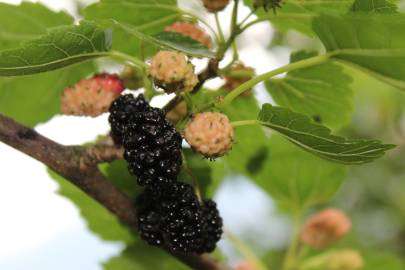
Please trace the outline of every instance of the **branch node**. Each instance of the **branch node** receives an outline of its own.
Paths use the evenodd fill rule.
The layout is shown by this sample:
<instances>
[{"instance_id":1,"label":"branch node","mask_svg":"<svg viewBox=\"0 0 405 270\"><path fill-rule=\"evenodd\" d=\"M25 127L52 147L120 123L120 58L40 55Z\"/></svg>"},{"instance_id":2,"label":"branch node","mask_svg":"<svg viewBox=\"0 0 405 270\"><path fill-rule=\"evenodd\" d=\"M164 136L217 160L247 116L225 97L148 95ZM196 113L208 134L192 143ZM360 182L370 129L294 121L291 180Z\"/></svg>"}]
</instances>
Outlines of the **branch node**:
<instances>
[{"instance_id":1,"label":"branch node","mask_svg":"<svg viewBox=\"0 0 405 270\"><path fill-rule=\"evenodd\" d=\"M115 160L123 159L124 152L123 148L114 146L95 145L86 149L80 158L79 165L81 170L85 170L91 167L93 167L101 163L107 162L111 162Z\"/></svg>"}]
</instances>

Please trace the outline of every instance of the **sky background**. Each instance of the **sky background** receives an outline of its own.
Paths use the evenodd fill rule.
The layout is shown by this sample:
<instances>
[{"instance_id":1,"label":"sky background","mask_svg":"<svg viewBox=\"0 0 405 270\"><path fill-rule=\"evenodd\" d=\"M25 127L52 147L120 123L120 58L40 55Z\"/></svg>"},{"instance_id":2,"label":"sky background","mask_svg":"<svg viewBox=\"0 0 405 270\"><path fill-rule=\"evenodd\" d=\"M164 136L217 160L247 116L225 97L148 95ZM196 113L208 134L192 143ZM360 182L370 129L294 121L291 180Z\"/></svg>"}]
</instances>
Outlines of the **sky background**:
<instances>
[{"instance_id":1,"label":"sky background","mask_svg":"<svg viewBox=\"0 0 405 270\"><path fill-rule=\"evenodd\" d=\"M101 269L100 262L107 261L109 257L119 254L123 247L120 243L104 242L88 230L76 207L68 200L56 194L58 186L48 175L44 165L0 143L1 174L0 179L0 269L11 270L66 270L76 269L97 270ZM256 245L265 247L284 245L288 234L288 222L277 216L275 208L270 199L254 186L240 177L232 176L224 182L216 197L218 204L227 227L242 237L246 231L250 233L249 241ZM79 144L93 140L99 134L108 132L107 115L94 119L57 116L47 123L37 126L36 131L62 144ZM241 59L248 65L254 66L259 74L288 62L289 51L282 49L271 52L265 49L270 40L272 31L267 24L260 24L253 28L239 40ZM44 0L40 1L56 11L62 9L74 14L75 8L73 1L65 0ZM234 254L229 248L229 244L224 241L220 245L229 256L236 258ZM188 9L198 7L196 1L183 1ZM228 21L230 8L220 15L222 20ZM2 2L17 4L22 1L14 0L1 1ZM258 216L265 217L259 224L254 218ZM260 101L268 100L268 96L259 96ZM161 105L163 100L154 101L153 105ZM247 9L242 9L242 15L248 13ZM271 243L262 241L264 239L272 239ZM256 90L263 92L260 85ZM219 82L214 80L211 85Z\"/></svg>"}]
</instances>

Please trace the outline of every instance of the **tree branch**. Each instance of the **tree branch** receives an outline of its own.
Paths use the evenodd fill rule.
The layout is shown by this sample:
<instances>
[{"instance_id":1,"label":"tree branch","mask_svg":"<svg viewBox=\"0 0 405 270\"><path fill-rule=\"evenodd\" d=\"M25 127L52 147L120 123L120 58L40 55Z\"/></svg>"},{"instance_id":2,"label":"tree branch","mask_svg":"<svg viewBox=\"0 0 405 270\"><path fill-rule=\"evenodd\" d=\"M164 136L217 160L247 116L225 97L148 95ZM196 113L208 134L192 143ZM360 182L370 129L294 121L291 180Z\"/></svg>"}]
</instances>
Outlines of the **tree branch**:
<instances>
[{"instance_id":1,"label":"tree branch","mask_svg":"<svg viewBox=\"0 0 405 270\"><path fill-rule=\"evenodd\" d=\"M38 134L35 130L25 127L0 113L0 141L22 152L43 163L56 172L73 183L124 221L131 226L136 226L137 221L135 208L134 210L131 200L122 193L103 176L96 166L88 167L85 169L80 168L80 160L83 153L83 148L75 147L63 146Z\"/></svg>"},{"instance_id":2,"label":"tree branch","mask_svg":"<svg viewBox=\"0 0 405 270\"><path fill-rule=\"evenodd\" d=\"M56 172L71 182L114 214L123 222L127 224L133 230L137 230L137 218L136 211L130 198L120 191L109 181L104 176L97 168L97 163L106 156L100 157L99 153L94 154L96 150L94 148L90 150L82 147L72 146L63 146L41 135L34 130L26 127L16 122L10 118L0 113L0 141L22 152L43 163ZM209 255L181 254L170 253L193 269L204 270L224 270L228 268L220 263ZM113 151L101 151L113 158L121 154L117 148Z\"/></svg>"}]
</instances>

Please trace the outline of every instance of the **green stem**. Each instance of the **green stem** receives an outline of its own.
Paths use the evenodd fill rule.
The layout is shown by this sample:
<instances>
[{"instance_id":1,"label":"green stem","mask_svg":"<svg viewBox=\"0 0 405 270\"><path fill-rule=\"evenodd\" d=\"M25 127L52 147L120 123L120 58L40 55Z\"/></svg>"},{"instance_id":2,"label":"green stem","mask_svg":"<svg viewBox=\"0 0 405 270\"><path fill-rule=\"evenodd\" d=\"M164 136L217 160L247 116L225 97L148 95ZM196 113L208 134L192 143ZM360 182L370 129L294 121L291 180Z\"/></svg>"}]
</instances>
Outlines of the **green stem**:
<instances>
[{"instance_id":1,"label":"green stem","mask_svg":"<svg viewBox=\"0 0 405 270\"><path fill-rule=\"evenodd\" d=\"M296 264L297 259L297 254L299 243L299 234L301 226L301 214L300 212L296 212L294 216L294 222L293 227L294 225L292 239L286 254L283 265L283 270L293 270Z\"/></svg>"},{"instance_id":2,"label":"green stem","mask_svg":"<svg viewBox=\"0 0 405 270\"><path fill-rule=\"evenodd\" d=\"M137 67L144 68L142 69L147 69L149 68L148 65L139 59L121 52L117 51L110 51L108 54L108 56L118 60L124 61Z\"/></svg>"},{"instance_id":3,"label":"green stem","mask_svg":"<svg viewBox=\"0 0 405 270\"><path fill-rule=\"evenodd\" d=\"M241 26L255 13L256 9L252 9L250 13L241 21L239 25Z\"/></svg>"},{"instance_id":4,"label":"green stem","mask_svg":"<svg viewBox=\"0 0 405 270\"><path fill-rule=\"evenodd\" d=\"M233 127L237 127L251 125L258 125L261 123L257 120L241 120L243 121L239 121L231 122L231 124Z\"/></svg>"},{"instance_id":5,"label":"green stem","mask_svg":"<svg viewBox=\"0 0 405 270\"><path fill-rule=\"evenodd\" d=\"M151 100L157 93L154 88L151 80L148 75L148 66L144 67L141 67L140 69L142 73L144 87L145 97L148 99L146 100ZM140 48L139 52L141 61L144 62L145 60L145 53L144 49L145 45L143 40L140 40Z\"/></svg>"},{"instance_id":6,"label":"green stem","mask_svg":"<svg viewBox=\"0 0 405 270\"><path fill-rule=\"evenodd\" d=\"M261 18L255 20L248 23L242 27L241 28L241 32L245 31L246 30L252 26L258 23L263 22L270 22L268 21L274 18L281 19L292 19L290 20L299 19L304 19L302 18L309 19L315 16L313 15L304 14L294 13L288 13L290 14L285 14L269 15L265 17L261 17Z\"/></svg>"},{"instance_id":7,"label":"green stem","mask_svg":"<svg viewBox=\"0 0 405 270\"><path fill-rule=\"evenodd\" d=\"M254 71L248 70L232 70L229 68L225 67L219 71L220 76L221 75L224 75L229 76L233 78L247 78L255 76Z\"/></svg>"},{"instance_id":8,"label":"green stem","mask_svg":"<svg viewBox=\"0 0 405 270\"><path fill-rule=\"evenodd\" d=\"M302 262L297 268L297 269L302 270L319 269L323 266L325 266L325 265L333 252L334 251L328 251L314 256Z\"/></svg>"},{"instance_id":9,"label":"green stem","mask_svg":"<svg viewBox=\"0 0 405 270\"><path fill-rule=\"evenodd\" d=\"M214 18L215 16L215 21L217 29L219 35L219 39L218 42L221 47L222 45L225 41L225 37L219 20L218 13L215 13Z\"/></svg>"},{"instance_id":10,"label":"green stem","mask_svg":"<svg viewBox=\"0 0 405 270\"><path fill-rule=\"evenodd\" d=\"M257 84L263 81L267 80L276 75L295 70L305 68L316 65L326 62L330 58L331 54L325 54L309 58L296 62L289 64L266 73L260 75L244 83L230 92L228 95L226 95L222 102L216 104L217 107L221 108L225 107L230 104L233 100L246 91L247 91Z\"/></svg>"},{"instance_id":11,"label":"green stem","mask_svg":"<svg viewBox=\"0 0 405 270\"><path fill-rule=\"evenodd\" d=\"M192 111L193 107L193 103L190 93L185 93L183 96L184 99L187 105L187 112L188 112Z\"/></svg>"},{"instance_id":12,"label":"green stem","mask_svg":"<svg viewBox=\"0 0 405 270\"><path fill-rule=\"evenodd\" d=\"M142 70L143 74L144 89L145 91L144 93L147 100L151 100L153 97L157 95L157 93L154 88L150 78L149 79L148 75L147 75L145 70Z\"/></svg>"},{"instance_id":13,"label":"green stem","mask_svg":"<svg viewBox=\"0 0 405 270\"><path fill-rule=\"evenodd\" d=\"M196 195L200 203L202 203L203 202L202 197L202 195L199 183L197 178L193 175L191 170L188 166L187 160L184 154L184 152L182 152L183 166L183 167L186 172L191 178L193 183L193 187Z\"/></svg>"},{"instance_id":14,"label":"green stem","mask_svg":"<svg viewBox=\"0 0 405 270\"><path fill-rule=\"evenodd\" d=\"M230 35L227 41L223 44L220 47L217 53L218 60L223 58L226 51L231 47L234 42L237 35L241 33L237 22L238 12L239 0L235 0L234 3L233 12L232 10L231 28Z\"/></svg>"},{"instance_id":15,"label":"green stem","mask_svg":"<svg viewBox=\"0 0 405 270\"><path fill-rule=\"evenodd\" d=\"M231 71L231 68L234 63L239 60L239 55L237 45L235 41L234 41L232 45L232 48L233 54L231 62L230 62L222 69L219 72L223 74L226 74Z\"/></svg>"},{"instance_id":16,"label":"green stem","mask_svg":"<svg viewBox=\"0 0 405 270\"><path fill-rule=\"evenodd\" d=\"M237 28L238 24L237 25L238 14L239 0L234 0L234 7L232 12L231 29L231 33L234 33L236 28Z\"/></svg>"},{"instance_id":17,"label":"green stem","mask_svg":"<svg viewBox=\"0 0 405 270\"><path fill-rule=\"evenodd\" d=\"M194 115L196 113L200 113L212 108L215 107L218 102L216 99L213 100L205 104L203 104L195 108L193 111Z\"/></svg>"},{"instance_id":18,"label":"green stem","mask_svg":"<svg viewBox=\"0 0 405 270\"><path fill-rule=\"evenodd\" d=\"M298 265L300 266L302 262L307 255L309 251L309 250L308 246L302 245L301 245L297 255L297 260L296 260Z\"/></svg>"},{"instance_id":19,"label":"green stem","mask_svg":"<svg viewBox=\"0 0 405 270\"><path fill-rule=\"evenodd\" d=\"M237 250L243 257L252 262L255 264L256 270L268 270L268 268L256 255L250 248L232 233L228 230L224 228L224 233L226 236L232 243Z\"/></svg>"},{"instance_id":20,"label":"green stem","mask_svg":"<svg viewBox=\"0 0 405 270\"><path fill-rule=\"evenodd\" d=\"M238 59L239 61L239 54L238 47L236 42L235 40L232 44L233 58L233 62L237 61Z\"/></svg>"},{"instance_id":21,"label":"green stem","mask_svg":"<svg viewBox=\"0 0 405 270\"><path fill-rule=\"evenodd\" d=\"M145 92L145 97L149 100L154 96L157 94L153 87L152 83L148 76L148 72L149 66L143 61L137 58L118 51L109 51L109 56L115 59L120 60L139 68L142 73L143 80ZM142 48L141 50L141 58L142 56Z\"/></svg>"}]
</instances>

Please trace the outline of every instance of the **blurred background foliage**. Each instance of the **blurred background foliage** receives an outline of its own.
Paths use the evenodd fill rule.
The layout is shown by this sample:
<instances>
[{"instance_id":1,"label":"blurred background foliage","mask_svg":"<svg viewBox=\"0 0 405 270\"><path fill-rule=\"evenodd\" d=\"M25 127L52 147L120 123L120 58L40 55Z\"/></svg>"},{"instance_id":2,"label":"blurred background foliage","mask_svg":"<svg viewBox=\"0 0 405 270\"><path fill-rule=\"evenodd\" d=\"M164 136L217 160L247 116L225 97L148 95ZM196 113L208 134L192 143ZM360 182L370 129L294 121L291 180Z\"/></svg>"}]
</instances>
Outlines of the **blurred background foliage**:
<instances>
[{"instance_id":1,"label":"blurred background foliage","mask_svg":"<svg viewBox=\"0 0 405 270\"><path fill-rule=\"evenodd\" d=\"M338 130L339 134L354 138L378 138L383 141L394 143L397 147L382 158L372 163L359 166L350 167L347 175L330 203L318 205L315 209L320 209L326 206L332 206L340 208L347 212L353 222L353 230L350 235L335 247L355 247L364 252L366 264L366 269L405 269L405 240L404 236L405 224L405 169L404 165L405 151L405 110L403 105L405 101L405 96L403 92L353 68L344 66L345 71L352 79L351 86L354 96L351 123ZM321 47L319 43L300 33L292 31L285 33L277 31L270 45L272 49L287 46L295 49L312 49ZM405 1L399 1L400 11L405 5Z\"/></svg>"}]
</instances>

